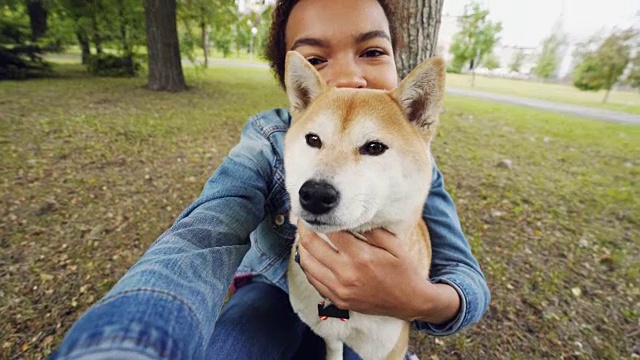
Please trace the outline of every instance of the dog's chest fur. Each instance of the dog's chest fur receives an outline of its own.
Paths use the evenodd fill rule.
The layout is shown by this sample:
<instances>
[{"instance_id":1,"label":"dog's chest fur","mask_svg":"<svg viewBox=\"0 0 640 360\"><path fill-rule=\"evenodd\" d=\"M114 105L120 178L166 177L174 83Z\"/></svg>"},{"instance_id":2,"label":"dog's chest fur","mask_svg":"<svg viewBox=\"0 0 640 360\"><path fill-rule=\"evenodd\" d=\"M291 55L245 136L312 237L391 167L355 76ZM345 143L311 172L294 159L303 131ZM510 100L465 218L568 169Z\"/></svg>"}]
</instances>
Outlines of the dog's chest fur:
<instances>
[{"instance_id":1,"label":"dog's chest fur","mask_svg":"<svg viewBox=\"0 0 640 360\"><path fill-rule=\"evenodd\" d=\"M349 311L350 319L345 321L335 318L323 320L318 315L317 305L324 299L308 281L299 264L295 262L295 251L292 251L288 267L289 296L293 309L303 321L317 334L327 340L335 340L345 343L358 353L364 359L383 359L402 358L407 347L408 341L408 322L391 317L367 315ZM428 278L431 255L431 250L428 232L424 223L421 219L407 240L407 244L415 262L421 265L419 270L424 279ZM299 238L295 237L294 250L298 246Z\"/></svg>"}]
</instances>

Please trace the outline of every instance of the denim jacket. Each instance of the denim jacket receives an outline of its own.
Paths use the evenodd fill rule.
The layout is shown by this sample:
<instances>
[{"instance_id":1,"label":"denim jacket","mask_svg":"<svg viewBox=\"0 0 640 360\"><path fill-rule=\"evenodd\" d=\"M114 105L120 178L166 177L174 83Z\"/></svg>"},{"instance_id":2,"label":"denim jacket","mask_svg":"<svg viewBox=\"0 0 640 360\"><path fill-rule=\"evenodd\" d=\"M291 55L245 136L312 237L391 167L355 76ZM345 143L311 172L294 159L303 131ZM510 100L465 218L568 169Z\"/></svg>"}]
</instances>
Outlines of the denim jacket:
<instances>
[{"instance_id":1,"label":"denim jacket","mask_svg":"<svg viewBox=\"0 0 640 360\"><path fill-rule=\"evenodd\" d=\"M201 195L182 213L174 224L154 242L143 256L104 297L86 312L73 326L52 358L56 359L107 358L150 359L197 359L202 357L231 282L236 273L252 273L255 280L269 282L287 291L286 274L287 263L296 228L288 222L290 205L284 182L283 141L291 119L287 109L275 109L252 116L246 125L239 141L205 185ZM457 290L461 300L461 308L457 317L447 324L438 326L422 322L413 322L417 328L435 336L449 335L480 319L488 307L490 296L484 276L465 239L452 200L446 191L440 171L434 165L432 186L423 214L431 237L433 253L430 281L447 283Z\"/></svg>"}]
</instances>

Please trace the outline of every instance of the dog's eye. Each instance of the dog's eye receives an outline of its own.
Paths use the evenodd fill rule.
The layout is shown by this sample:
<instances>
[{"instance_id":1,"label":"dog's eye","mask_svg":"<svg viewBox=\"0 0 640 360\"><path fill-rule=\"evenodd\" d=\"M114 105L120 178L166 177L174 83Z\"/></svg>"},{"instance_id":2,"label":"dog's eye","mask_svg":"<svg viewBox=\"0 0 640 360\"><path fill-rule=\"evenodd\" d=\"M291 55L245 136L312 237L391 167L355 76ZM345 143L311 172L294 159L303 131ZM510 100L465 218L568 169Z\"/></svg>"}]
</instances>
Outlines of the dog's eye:
<instances>
[{"instance_id":1,"label":"dog's eye","mask_svg":"<svg viewBox=\"0 0 640 360\"><path fill-rule=\"evenodd\" d=\"M317 148L321 148L322 146L322 142L318 135L311 133L310 133L305 136L307 144L312 147Z\"/></svg>"},{"instance_id":2,"label":"dog's eye","mask_svg":"<svg viewBox=\"0 0 640 360\"><path fill-rule=\"evenodd\" d=\"M388 148L386 145L380 142L376 141L371 141L362 146L359 150L360 154L365 155L375 156L383 154Z\"/></svg>"}]
</instances>

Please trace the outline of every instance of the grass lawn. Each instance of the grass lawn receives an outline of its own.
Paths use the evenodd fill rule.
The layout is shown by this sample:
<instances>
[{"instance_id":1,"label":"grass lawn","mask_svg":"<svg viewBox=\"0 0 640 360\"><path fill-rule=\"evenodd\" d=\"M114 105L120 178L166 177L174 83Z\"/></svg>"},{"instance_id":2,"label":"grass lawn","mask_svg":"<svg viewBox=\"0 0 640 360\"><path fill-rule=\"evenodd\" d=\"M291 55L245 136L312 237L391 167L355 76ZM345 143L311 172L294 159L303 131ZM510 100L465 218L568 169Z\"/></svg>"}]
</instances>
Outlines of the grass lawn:
<instances>
[{"instance_id":1,"label":"grass lawn","mask_svg":"<svg viewBox=\"0 0 640 360\"><path fill-rule=\"evenodd\" d=\"M640 92L618 91L612 91L606 104L601 104L605 93L604 91L592 92L583 92L574 87L567 85L547 83L476 76L475 87L471 88L471 76L460 74L447 74L447 81L448 85L458 87L498 93L541 99L551 101L585 106L617 111L640 114Z\"/></svg>"},{"instance_id":2,"label":"grass lawn","mask_svg":"<svg viewBox=\"0 0 640 360\"><path fill-rule=\"evenodd\" d=\"M262 57L262 53L257 48L251 58L247 50L237 51L233 51L225 57L223 53L215 48L211 48L209 55L210 59L221 60L230 60L240 62L254 62L267 63ZM64 54L81 56L81 49L77 46L68 46L63 53ZM194 50L194 54L198 60L204 60L204 52L200 47ZM135 49L135 52L140 55L147 55L147 47L140 47ZM110 53L117 53L117 51L113 49L106 49L103 51ZM55 62L61 62L56 59ZM92 51L96 51L93 48ZM184 60L186 60L185 56Z\"/></svg>"},{"instance_id":3,"label":"grass lawn","mask_svg":"<svg viewBox=\"0 0 640 360\"><path fill-rule=\"evenodd\" d=\"M59 65L65 76L52 79L0 83L0 202L0 315L0 359L43 358L57 346L66 330L82 312L99 299L198 194L202 185L236 141L247 117L258 111L286 104L286 99L267 70L219 68L197 76L186 70L191 91L175 94L155 93L142 89L146 79L98 79L88 77L80 66ZM489 311L480 323L454 336L438 339L414 333L412 346L423 358L577 358L618 359L640 354L640 183L640 127L583 120L574 117L450 96L433 150L446 180L446 187L455 198L463 228L486 275L493 297ZM513 162L511 170L496 165L505 158Z\"/></svg>"}]
</instances>

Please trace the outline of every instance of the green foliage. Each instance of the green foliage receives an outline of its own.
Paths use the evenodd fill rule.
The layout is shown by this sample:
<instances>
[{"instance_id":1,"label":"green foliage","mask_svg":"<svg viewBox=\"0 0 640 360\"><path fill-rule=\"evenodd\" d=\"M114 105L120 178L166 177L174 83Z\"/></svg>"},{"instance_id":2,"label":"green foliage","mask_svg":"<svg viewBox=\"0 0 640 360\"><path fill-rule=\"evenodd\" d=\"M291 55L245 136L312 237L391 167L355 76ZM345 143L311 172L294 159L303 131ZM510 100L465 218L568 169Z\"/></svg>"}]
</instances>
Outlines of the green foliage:
<instances>
[{"instance_id":1,"label":"green foliage","mask_svg":"<svg viewBox=\"0 0 640 360\"><path fill-rule=\"evenodd\" d=\"M482 10L479 3L474 2L465 6L465 11L463 16L459 18L458 22L461 29L454 37L451 49L454 58L450 66L451 70L459 72L465 64L469 64L471 69L477 66L477 62L492 51L493 47L499 40L498 36L502 29L501 22L494 23L488 19L489 10Z\"/></svg>"},{"instance_id":2,"label":"green foliage","mask_svg":"<svg viewBox=\"0 0 640 360\"><path fill-rule=\"evenodd\" d=\"M483 64L487 69L492 70L496 69L500 67L500 63L498 59L495 55L494 53L489 53L491 54L486 55L483 61Z\"/></svg>"},{"instance_id":3,"label":"green foliage","mask_svg":"<svg viewBox=\"0 0 640 360\"><path fill-rule=\"evenodd\" d=\"M638 53L632 61L631 69L625 81L625 83L634 88L640 91L640 53Z\"/></svg>"},{"instance_id":4,"label":"green foliage","mask_svg":"<svg viewBox=\"0 0 640 360\"><path fill-rule=\"evenodd\" d=\"M76 42L75 31L76 27L73 20L60 5L52 4L48 12L47 22L48 28L44 36L39 39L38 42L49 51L63 51L67 46L74 45Z\"/></svg>"},{"instance_id":5,"label":"green foliage","mask_svg":"<svg viewBox=\"0 0 640 360\"><path fill-rule=\"evenodd\" d=\"M508 67L510 71L515 72L519 72L526 57L524 51L520 49L514 53L513 57Z\"/></svg>"},{"instance_id":6,"label":"green foliage","mask_svg":"<svg viewBox=\"0 0 640 360\"><path fill-rule=\"evenodd\" d=\"M630 30L612 32L595 50L587 50L581 54L581 61L575 69L573 76L573 83L578 89L586 91L596 91L601 89L610 90L614 84L616 84L630 62L630 45L629 41L634 37L635 33ZM583 44L582 48L589 48L589 44Z\"/></svg>"},{"instance_id":7,"label":"green foliage","mask_svg":"<svg viewBox=\"0 0 640 360\"><path fill-rule=\"evenodd\" d=\"M550 36L544 39L542 43L542 49L538 57L537 63L532 72L537 76L546 79L551 78L555 74L560 62L560 56L559 52L561 47L566 43L566 35L559 31L559 27L556 27Z\"/></svg>"},{"instance_id":8,"label":"green foliage","mask_svg":"<svg viewBox=\"0 0 640 360\"><path fill-rule=\"evenodd\" d=\"M42 59L42 50L39 44L31 41L31 32L29 18L26 11L26 7L24 3L16 1L10 1L0 7L0 80L12 79L17 80L29 78L46 76L51 74L50 66Z\"/></svg>"},{"instance_id":9,"label":"green foliage","mask_svg":"<svg viewBox=\"0 0 640 360\"><path fill-rule=\"evenodd\" d=\"M581 62L575 67L573 75L573 85L577 88L584 91L597 91L604 88L604 79L601 77L600 64L599 60L594 55L590 54L583 58Z\"/></svg>"},{"instance_id":10,"label":"green foliage","mask_svg":"<svg viewBox=\"0 0 640 360\"><path fill-rule=\"evenodd\" d=\"M66 34L72 33L83 48L83 41L88 45L93 45L97 54L101 53L104 48L116 49L123 56L135 54L140 46L146 46L146 39L143 1L135 0L57 0L59 4L59 15L67 17L72 24Z\"/></svg>"},{"instance_id":11,"label":"green foliage","mask_svg":"<svg viewBox=\"0 0 640 360\"><path fill-rule=\"evenodd\" d=\"M23 44L29 42L30 36L30 31L29 18L26 11L26 7L22 3L17 3L13 6L7 5L0 6L0 44Z\"/></svg>"},{"instance_id":12,"label":"green foliage","mask_svg":"<svg viewBox=\"0 0 640 360\"><path fill-rule=\"evenodd\" d=\"M226 56L231 53L231 45L233 41L233 27L238 19L235 2L232 0L178 0L178 15L179 22L182 26L181 31L181 52L193 62L195 62L195 54L196 48L208 49L211 43Z\"/></svg>"},{"instance_id":13,"label":"green foliage","mask_svg":"<svg viewBox=\"0 0 640 360\"><path fill-rule=\"evenodd\" d=\"M101 54L90 56L87 63L87 69L92 75L104 77L132 77L136 75L141 66L140 59L132 56L119 56L111 54Z\"/></svg>"}]
</instances>

